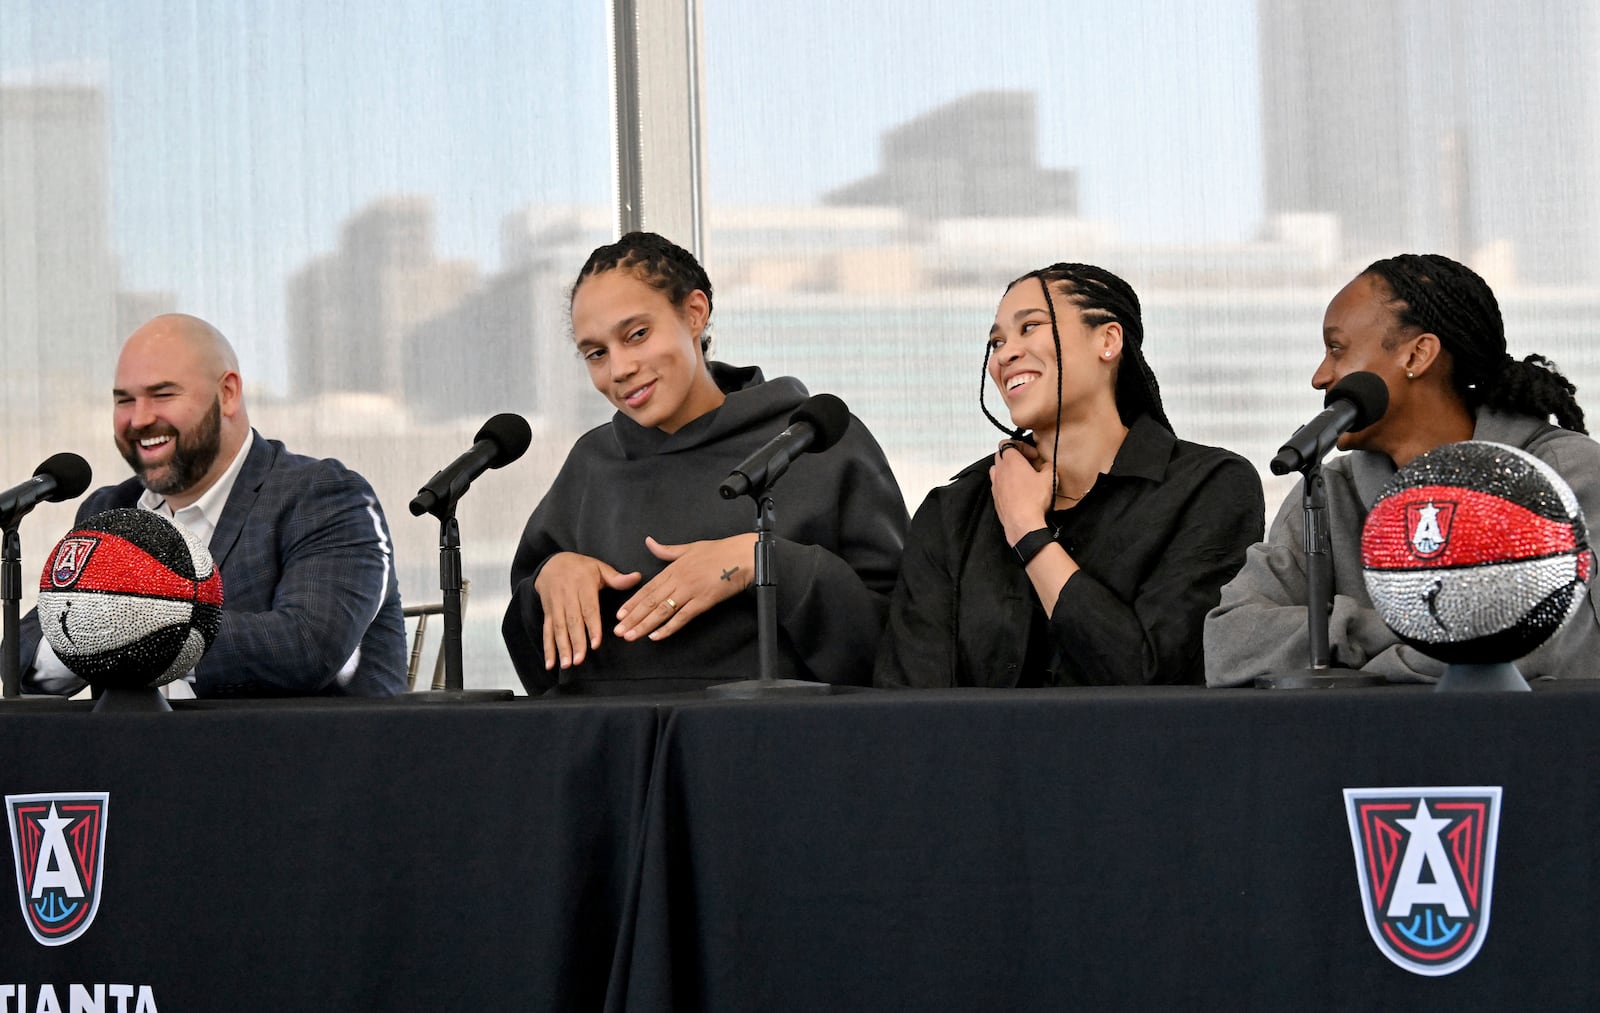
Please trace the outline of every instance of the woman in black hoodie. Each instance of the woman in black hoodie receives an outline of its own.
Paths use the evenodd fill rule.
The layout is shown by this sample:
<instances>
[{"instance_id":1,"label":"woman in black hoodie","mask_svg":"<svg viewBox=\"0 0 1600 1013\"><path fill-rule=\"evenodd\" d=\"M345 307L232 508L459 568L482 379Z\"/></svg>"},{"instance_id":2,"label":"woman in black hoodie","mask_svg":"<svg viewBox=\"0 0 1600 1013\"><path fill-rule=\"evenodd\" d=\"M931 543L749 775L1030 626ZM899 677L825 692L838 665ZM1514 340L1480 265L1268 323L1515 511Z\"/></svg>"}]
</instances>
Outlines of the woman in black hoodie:
<instances>
[{"instance_id":1,"label":"woman in black hoodie","mask_svg":"<svg viewBox=\"0 0 1600 1013\"><path fill-rule=\"evenodd\" d=\"M756 612L752 593L754 509L748 500L722 500L717 487L735 466L781 432L809 392L789 376L766 381L757 367L731 367L707 358L713 286L692 254L656 234L635 232L590 254L570 297L573 334L595 388L618 409L612 420L578 439L551 488L530 518L511 567L512 598L502 628L513 663L530 695L554 688L604 693L682 691L757 675ZM866 683L896 574L908 516L882 449L853 416L843 437L829 451L799 457L777 490L774 565L778 577L779 677Z\"/></svg>"}]
</instances>

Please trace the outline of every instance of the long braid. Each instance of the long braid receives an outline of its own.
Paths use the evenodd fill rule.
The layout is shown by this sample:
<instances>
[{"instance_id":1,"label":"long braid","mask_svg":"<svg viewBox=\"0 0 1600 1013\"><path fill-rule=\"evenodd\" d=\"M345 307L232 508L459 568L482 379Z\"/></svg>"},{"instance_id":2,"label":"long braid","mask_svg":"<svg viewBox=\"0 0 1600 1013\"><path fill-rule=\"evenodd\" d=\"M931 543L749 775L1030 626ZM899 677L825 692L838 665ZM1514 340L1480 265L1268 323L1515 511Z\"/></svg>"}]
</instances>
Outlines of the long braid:
<instances>
[{"instance_id":1,"label":"long braid","mask_svg":"<svg viewBox=\"0 0 1600 1013\"><path fill-rule=\"evenodd\" d=\"M1583 411L1576 401L1576 388L1544 355L1532 354L1519 361L1508 355L1502 313L1493 291L1477 273L1452 259L1436 254L1406 254L1375 262L1363 272L1381 278L1390 288L1393 308L1401 325L1436 335L1450 356L1452 386L1470 411L1482 405L1546 419L1554 416L1559 427L1587 434Z\"/></svg>"},{"instance_id":2,"label":"long braid","mask_svg":"<svg viewBox=\"0 0 1600 1013\"><path fill-rule=\"evenodd\" d=\"M1056 382L1056 413L1051 459L1052 489L1051 508L1053 509L1059 495L1059 442L1061 429L1063 384L1062 354L1057 315L1047 280L1041 272L1032 272L1033 276L1039 280L1044 295L1050 318L1053 343L1057 366L1055 370Z\"/></svg>"},{"instance_id":3,"label":"long braid","mask_svg":"<svg viewBox=\"0 0 1600 1013\"><path fill-rule=\"evenodd\" d=\"M1021 428L1009 427L1000 422L989 410L986 405L985 396L989 380L988 371L988 365L992 352L990 347L986 342L980 373L979 399L980 409L988 420L1008 438L1013 439L1021 437L1025 431Z\"/></svg>"}]
</instances>

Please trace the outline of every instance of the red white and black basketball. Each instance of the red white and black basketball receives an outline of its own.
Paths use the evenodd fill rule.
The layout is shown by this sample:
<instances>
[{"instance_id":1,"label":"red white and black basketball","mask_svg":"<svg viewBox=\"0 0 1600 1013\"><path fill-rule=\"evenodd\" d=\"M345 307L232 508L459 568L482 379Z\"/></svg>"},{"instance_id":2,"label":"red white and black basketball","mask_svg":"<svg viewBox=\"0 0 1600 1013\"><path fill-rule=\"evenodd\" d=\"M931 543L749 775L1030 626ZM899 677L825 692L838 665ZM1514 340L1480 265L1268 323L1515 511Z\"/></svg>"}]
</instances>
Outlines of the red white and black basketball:
<instances>
[{"instance_id":1,"label":"red white and black basketball","mask_svg":"<svg viewBox=\"0 0 1600 1013\"><path fill-rule=\"evenodd\" d=\"M1361 548L1366 586L1377 612L1402 640L1446 663L1484 664L1515 661L1545 642L1577 608L1594 567L1583 514L1569 485L1545 463L1514 447L1474 440L1440 447L1420 456L1399 471L1381 493L1365 523Z\"/></svg>"},{"instance_id":2,"label":"red white and black basketball","mask_svg":"<svg viewBox=\"0 0 1600 1013\"><path fill-rule=\"evenodd\" d=\"M223 596L221 578L206 547L185 528L154 512L119 508L92 516L56 544L41 577L37 608L43 634L61 661L73 672L96 687L125 688L159 685L180 677L193 668L213 642L220 626Z\"/></svg>"}]
</instances>

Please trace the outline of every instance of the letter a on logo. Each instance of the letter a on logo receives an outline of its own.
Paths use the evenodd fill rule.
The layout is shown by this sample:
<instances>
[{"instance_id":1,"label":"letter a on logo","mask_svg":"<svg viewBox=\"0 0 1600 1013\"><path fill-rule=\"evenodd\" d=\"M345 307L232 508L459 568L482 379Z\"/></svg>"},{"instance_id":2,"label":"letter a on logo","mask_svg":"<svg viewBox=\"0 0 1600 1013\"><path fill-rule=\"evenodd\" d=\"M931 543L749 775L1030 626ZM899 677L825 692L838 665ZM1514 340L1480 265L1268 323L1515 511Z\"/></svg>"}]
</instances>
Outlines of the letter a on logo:
<instances>
[{"instance_id":1,"label":"letter a on logo","mask_svg":"<svg viewBox=\"0 0 1600 1013\"><path fill-rule=\"evenodd\" d=\"M101 894L101 882L109 792L64 792L5 796L6 808L24 921L38 943L49 946L62 945L80 936L94 920Z\"/></svg>"},{"instance_id":2,"label":"letter a on logo","mask_svg":"<svg viewBox=\"0 0 1600 1013\"><path fill-rule=\"evenodd\" d=\"M1456 503L1447 501L1408 504L1406 508L1409 543L1415 556L1426 559L1439 555L1448 545Z\"/></svg>"},{"instance_id":3,"label":"letter a on logo","mask_svg":"<svg viewBox=\"0 0 1600 1013\"><path fill-rule=\"evenodd\" d=\"M66 537L59 541L55 556L48 570L53 587L65 589L75 585L94 550L99 544L99 538L87 536Z\"/></svg>"},{"instance_id":4,"label":"letter a on logo","mask_svg":"<svg viewBox=\"0 0 1600 1013\"><path fill-rule=\"evenodd\" d=\"M1501 795L1500 787L1437 787L1433 788L1345 789L1344 794L1363 906L1370 935L1384 955L1404 969L1423 975L1442 976L1458 970L1474 959L1488 931Z\"/></svg>"}]
</instances>

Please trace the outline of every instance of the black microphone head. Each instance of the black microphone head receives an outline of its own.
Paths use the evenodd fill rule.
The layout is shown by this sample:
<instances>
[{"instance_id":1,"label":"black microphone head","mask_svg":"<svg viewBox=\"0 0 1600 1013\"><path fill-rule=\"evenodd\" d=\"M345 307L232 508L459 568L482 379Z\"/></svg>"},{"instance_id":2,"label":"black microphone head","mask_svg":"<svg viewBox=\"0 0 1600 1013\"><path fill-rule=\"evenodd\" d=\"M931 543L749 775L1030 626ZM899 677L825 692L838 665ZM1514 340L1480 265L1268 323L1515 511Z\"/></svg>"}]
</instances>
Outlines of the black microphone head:
<instances>
[{"instance_id":1,"label":"black microphone head","mask_svg":"<svg viewBox=\"0 0 1600 1013\"><path fill-rule=\"evenodd\" d=\"M77 497L87 490L92 478L91 467L83 457L74 453L64 452L52 456L39 465L33 476L48 476L55 480L56 488L44 499L48 502L59 502Z\"/></svg>"},{"instance_id":2,"label":"black microphone head","mask_svg":"<svg viewBox=\"0 0 1600 1013\"><path fill-rule=\"evenodd\" d=\"M1336 400L1350 401L1357 409L1356 420L1349 431L1360 431L1381 418L1388 408L1389 394L1384 380L1373 372L1359 371L1344 376L1325 395L1325 407L1331 407Z\"/></svg>"},{"instance_id":3,"label":"black microphone head","mask_svg":"<svg viewBox=\"0 0 1600 1013\"><path fill-rule=\"evenodd\" d=\"M498 450L494 457L488 464L488 468L499 468L520 458L530 446L532 437L530 424L522 416L512 413L501 413L489 419L474 437L474 443L487 440L495 444Z\"/></svg>"},{"instance_id":4,"label":"black microphone head","mask_svg":"<svg viewBox=\"0 0 1600 1013\"><path fill-rule=\"evenodd\" d=\"M849 425L850 419L849 410L842 400L831 394L823 393L812 396L793 412L789 420L791 425L798 422L806 422L814 428L816 437L808 448L808 452L818 452L828 449L842 438Z\"/></svg>"}]
</instances>

